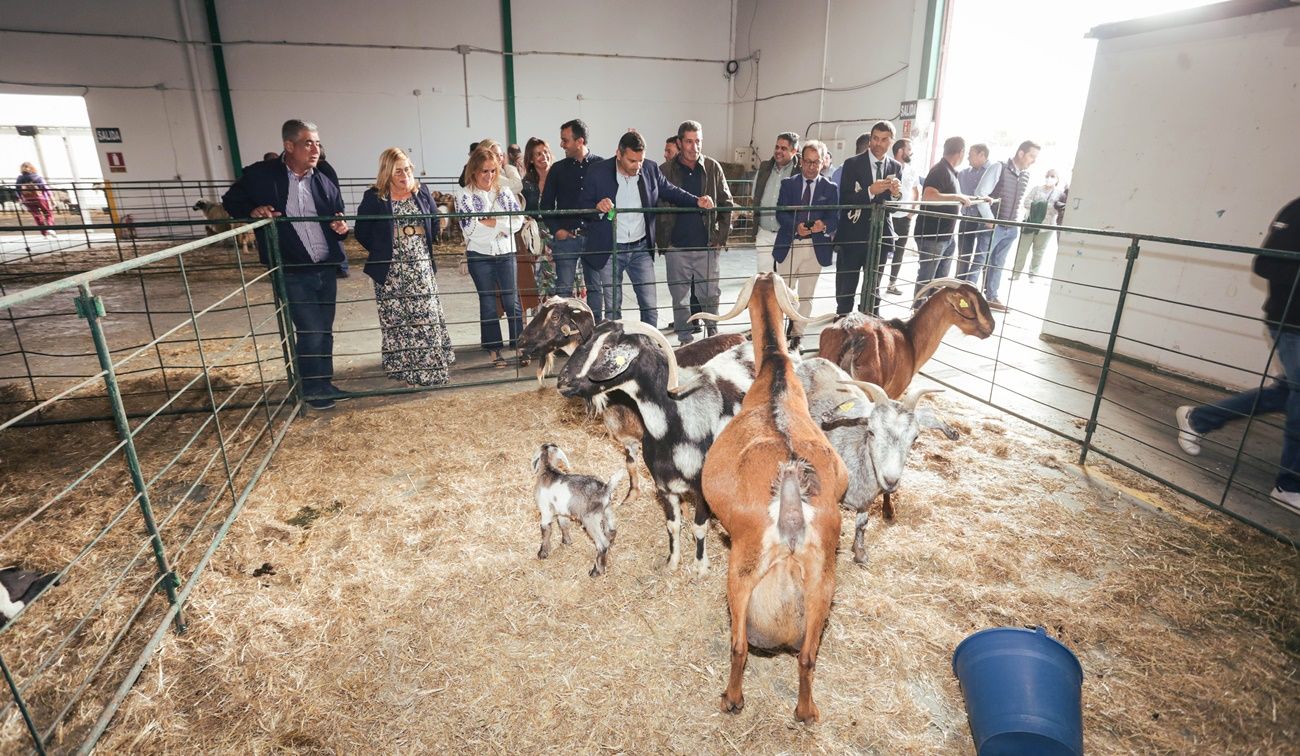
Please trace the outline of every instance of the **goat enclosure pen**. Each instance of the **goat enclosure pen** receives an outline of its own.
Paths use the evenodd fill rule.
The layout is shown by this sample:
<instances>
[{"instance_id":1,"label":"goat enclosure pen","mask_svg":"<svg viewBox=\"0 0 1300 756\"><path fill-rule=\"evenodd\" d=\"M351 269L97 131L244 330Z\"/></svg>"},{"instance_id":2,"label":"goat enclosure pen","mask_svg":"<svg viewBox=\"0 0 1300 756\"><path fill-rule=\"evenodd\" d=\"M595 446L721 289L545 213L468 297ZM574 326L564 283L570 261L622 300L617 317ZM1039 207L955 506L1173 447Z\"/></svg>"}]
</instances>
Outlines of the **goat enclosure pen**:
<instances>
[{"instance_id":1,"label":"goat enclosure pen","mask_svg":"<svg viewBox=\"0 0 1300 756\"><path fill-rule=\"evenodd\" d=\"M40 284L42 293L4 293L0 434L0 545L5 563L61 572L63 578L0 632L0 653L10 697L1 696L0 749L52 751L167 752L201 747L212 752L415 750L710 752L840 751L951 752L970 748L961 696L949 665L952 650L967 633L991 625L1041 624L1077 652L1084 667L1085 743L1092 752L1294 752L1300 731L1300 557L1294 547L1189 500L1125 465L1096 457L1080 467L1078 442L1010 416L994 399L1032 366L1003 359L1022 323L1001 319L994 339L944 344L926 373L958 389L936 402L962 439L923 433L896 499L897 521L869 525L867 566L850 562L851 523L841 537L836 596L818 666L819 726L794 725L794 657L750 658L747 707L737 718L717 712L728 663L723 556L706 576L664 571L663 517L649 492L623 506L606 576L587 578L592 546L582 533L540 562L528 459L541 442L557 442L581 472L605 476L622 466L621 452L579 405L517 373L494 373L477 352L469 280L445 264L438 272L458 353L454 392L375 388L374 314L364 278L340 281L339 371L363 391L330 414L299 414L282 309L271 291L275 275L211 238L138 256L133 243L83 253L94 266L61 283L49 257L6 264L5 286ZM954 371L991 358L995 379ZM726 552L721 532L709 529L715 556Z\"/></svg>"}]
</instances>

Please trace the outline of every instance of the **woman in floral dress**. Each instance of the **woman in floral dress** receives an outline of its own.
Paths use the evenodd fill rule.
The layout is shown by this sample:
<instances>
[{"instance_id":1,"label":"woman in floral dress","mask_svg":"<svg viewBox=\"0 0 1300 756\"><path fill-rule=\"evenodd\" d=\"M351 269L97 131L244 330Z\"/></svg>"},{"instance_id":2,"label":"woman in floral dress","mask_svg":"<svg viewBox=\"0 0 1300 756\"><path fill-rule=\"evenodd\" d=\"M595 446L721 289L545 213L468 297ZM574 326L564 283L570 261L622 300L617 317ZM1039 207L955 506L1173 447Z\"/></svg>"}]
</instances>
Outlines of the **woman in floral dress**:
<instances>
[{"instance_id":1,"label":"woman in floral dress","mask_svg":"<svg viewBox=\"0 0 1300 756\"><path fill-rule=\"evenodd\" d=\"M429 190L416 181L411 163L403 150L393 147L381 153L379 171L375 184L367 190L358 209L359 218L355 228L356 239L370 252L364 271L374 280L377 306L382 335L382 365L388 377L414 385L431 386L447 383L455 357L439 297L432 248L437 232L436 207ZM367 219L363 216L384 216Z\"/></svg>"}]
</instances>

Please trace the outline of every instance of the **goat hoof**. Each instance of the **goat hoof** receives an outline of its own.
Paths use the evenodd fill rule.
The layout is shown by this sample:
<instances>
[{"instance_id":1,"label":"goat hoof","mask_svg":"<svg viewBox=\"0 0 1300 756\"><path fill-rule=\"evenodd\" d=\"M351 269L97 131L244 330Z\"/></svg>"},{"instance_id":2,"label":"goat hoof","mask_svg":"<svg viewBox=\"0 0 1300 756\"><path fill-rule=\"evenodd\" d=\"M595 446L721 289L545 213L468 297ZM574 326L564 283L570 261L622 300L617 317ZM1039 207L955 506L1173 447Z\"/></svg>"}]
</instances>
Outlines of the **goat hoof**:
<instances>
[{"instance_id":1,"label":"goat hoof","mask_svg":"<svg viewBox=\"0 0 1300 756\"><path fill-rule=\"evenodd\" d=\"M721 695L721 711L724 713L736 714L743 710L744 706L744 698L742 693L735 701L731 700L726 693Z\"/></svg>"},{"instance_id":2,"label":"goat hoof","mask_svg":"<svg viewBox=\"0 0 1300 756\"><path fill-rule=\"evenodd\" d=\"M551 550L544 548L538 551L537 558L540 559L547 559Z\"/></svg>"},{"instance_id":3,"label":"goat hoof","mask_svg":"<svg viewBox=\"0 0 1300 756\"><path fill-rule=\"evenodd\" d=\"M589 577L595 578L604 574L604 570L594 566L589 572Z\"/></svg>"},{"instance_id":4,"label":"goat hoof","mask_svg":"<svg viewBox=\"0 0 1300 756\"><path fill-rule=\"evenodd\" d=\"M853 562L863 567L867 566L868 562L867 555L864 553L855 553L853 557Z\"/></svg>"},{"instance_id":5,"label":"goat hoof","mask_svg":"<svg viewBox=\"0 0 1300 756\"><path fill-rule=\"evenodd\" d=\"M802 706L796 706L795 713L795 718L803 724L808 725L817 723L820 719L820 714L818 708L815 704L810 703L805 711Z\"/></svg>"}]
</instances>

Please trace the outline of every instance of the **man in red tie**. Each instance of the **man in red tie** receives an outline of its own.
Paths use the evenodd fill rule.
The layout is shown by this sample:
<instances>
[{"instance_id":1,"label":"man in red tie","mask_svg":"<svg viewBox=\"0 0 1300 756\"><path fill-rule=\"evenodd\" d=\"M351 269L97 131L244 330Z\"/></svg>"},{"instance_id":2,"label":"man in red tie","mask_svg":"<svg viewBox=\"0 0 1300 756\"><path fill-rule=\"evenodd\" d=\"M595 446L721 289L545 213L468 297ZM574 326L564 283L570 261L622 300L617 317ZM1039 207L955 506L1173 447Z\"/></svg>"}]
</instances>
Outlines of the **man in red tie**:
<instances>
[{"instance_id":1,"label":"man in red tie","mask_svg":"<svg viewBox=\"0 0 1300 756\"><path fill-rule=\"evenodd\" d=\"M777 204L784 209L776 211L778 230L772 253L777 271L797 293L799 298L798 310L805 316L810 316L813 308L813 299L822 268L832 264L832 239L838 223L838 211L826 208L838 204L839 192L834 183L819 173L827 149L822 142L811 140L802 147L799 173L782 181ZM790 348L798 349L803 329L802 324L791 323L788 340Z\"/></svg>"}]
</instances>

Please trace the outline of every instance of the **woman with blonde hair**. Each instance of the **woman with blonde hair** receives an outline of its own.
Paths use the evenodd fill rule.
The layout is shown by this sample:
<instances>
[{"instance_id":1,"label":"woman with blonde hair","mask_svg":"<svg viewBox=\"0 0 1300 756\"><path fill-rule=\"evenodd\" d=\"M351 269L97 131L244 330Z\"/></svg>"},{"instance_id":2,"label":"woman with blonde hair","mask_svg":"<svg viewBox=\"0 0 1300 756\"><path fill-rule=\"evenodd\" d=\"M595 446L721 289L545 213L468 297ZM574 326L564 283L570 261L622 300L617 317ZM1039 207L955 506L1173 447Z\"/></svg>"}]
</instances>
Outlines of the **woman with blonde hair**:
<instances>
[{"instance_id":1,"label":"woman with blonde hair","mask_svg":"<svg viewBox=\"0 0 1300 756\"><path fill-rule=\"evenodd\" d=\"M20 167L20 174L15 182L20 201L33 217L38 228L40 228L43 236L58 236L53 230L54 223L52 195L48 185L31 162L23 162Z\"/></svg>"},{"instance_id":2,"label":"woman with blonde hair","mask_svg":"<svg viewBox=\"0 0 1300 756\"><path fill-rule=\"evenodd\" d=\"M410 160L402 150L393 146L381 153L377 180L365 193L357 212L360 217L355 226L355 237L370 254L363 271L373 279L382 337L382 366L389 377L414 385L432 386L447 383L455 357L437 287L436 265L431 254L438 227L435 215L437 209L429 190L417 182Z\"/></svg>"},{"instance_id":3,"label":"woman with blonde hair","mask_svg":"<svg viewBox=\"0 0 1300 756\"><path fill-rule=\"evenodd\" d=\"M500 295L507 320L510 339L509 346L513 349L522 330L522 313L516 285L516 235L523 223L522 208L512 192L501 188L498 182L499 162L494 152L481 146L471 156L464 171L467 181L465 188L456 201L456 213L465 215L459 220L466 243L467 265L479 297L481 345L492 354L494 367L505 368L509 365L502 355L503 340L495 302ZM478 215L499 212L514 213L510 215Z\"/></svg>"},{"instance_id":4,"label":"woman with blonde hair","mask_svg":"<svg viewBox=\"0 0 1300 756\"><path fill-rule=\"evenodd\" d=\"M473 144L471 151L471 156L475 151L485 149L491 151L496 157L499 165L497 179L498 184L501 188L509 191L520 198L523 188L522 178L517 168L506 160L506 155L500 143L492 139L485 139ZM467 187L471 181L470 177L463 171L459 181L460 187Z\"/></svg>"}]
</instances>

